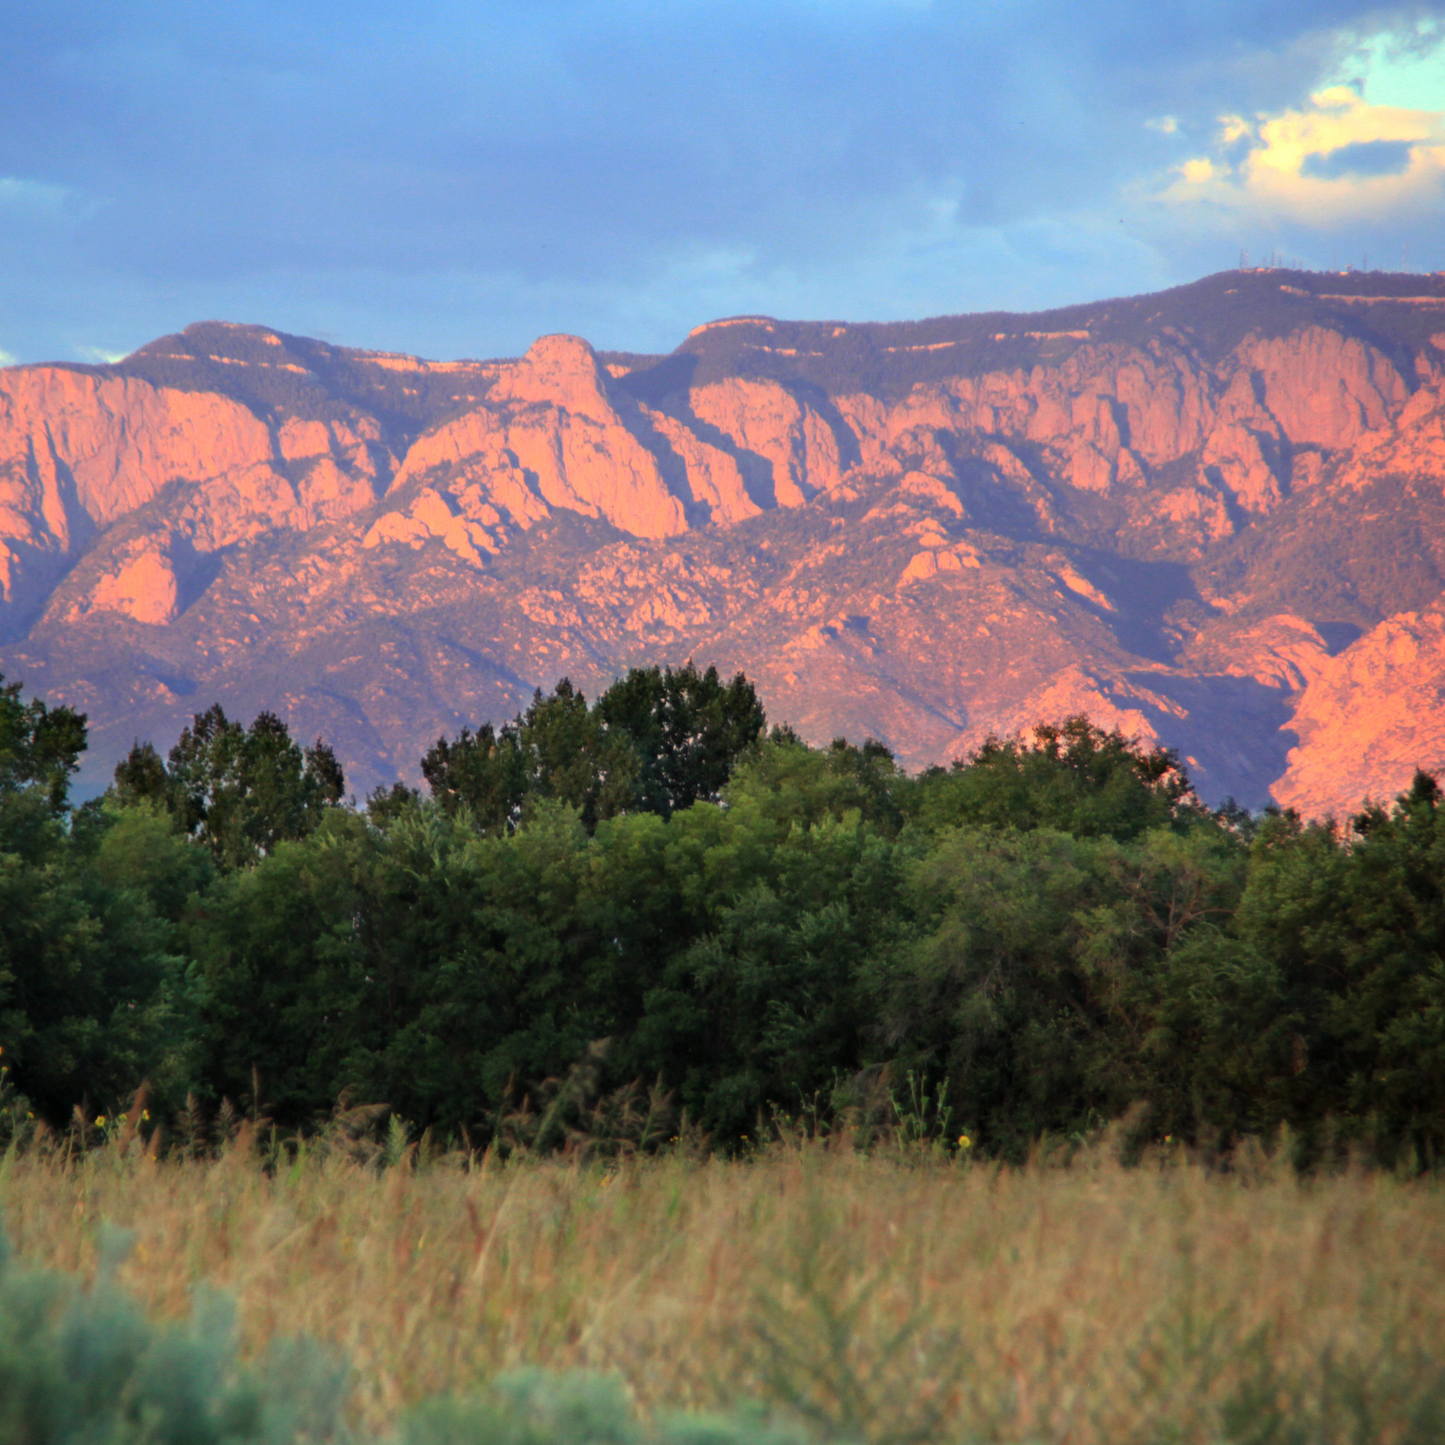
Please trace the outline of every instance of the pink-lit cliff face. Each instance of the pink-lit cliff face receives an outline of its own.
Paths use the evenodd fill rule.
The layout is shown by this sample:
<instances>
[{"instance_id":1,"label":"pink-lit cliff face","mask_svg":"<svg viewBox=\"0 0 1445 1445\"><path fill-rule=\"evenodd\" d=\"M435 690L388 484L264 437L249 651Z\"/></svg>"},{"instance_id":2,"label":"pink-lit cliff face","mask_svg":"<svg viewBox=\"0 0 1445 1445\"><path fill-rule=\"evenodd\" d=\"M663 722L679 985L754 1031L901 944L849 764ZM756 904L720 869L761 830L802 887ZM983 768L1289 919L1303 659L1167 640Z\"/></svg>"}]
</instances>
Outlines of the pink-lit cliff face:
<instances>
[{"instance_id":1,"label":"pink-lit cliff face","mask_svg":"<svg viewBox=\"0 0 1445 1445\"><path fill-rule=\"evenodd\" d=\"M1413 767L1445 765L1428 702L1445 671L1439 616L1445 577L1445 281L1409 277L1413 294L1314 295L1298 274L1243 273L1170 293L1039 317L967 318L868 329L750 321L700 328L673 357L608 359L574 336L545 336L516 362L442 363L334 348L253 328L198 327L112 368L21 367L0 375L0 668L93 713L98 771L139 732L166 742L194 706L276 707L302 732L334 737L360 785L413 770L437 732L502 716L565 673L590 689L636 661L712 661L755 677L771 713L816 738L880 736L912 767L964 755L988 734L1075 712L1182 750L1207 794L1337 813L1406 785Z\"/></svg>"}]
</instances>

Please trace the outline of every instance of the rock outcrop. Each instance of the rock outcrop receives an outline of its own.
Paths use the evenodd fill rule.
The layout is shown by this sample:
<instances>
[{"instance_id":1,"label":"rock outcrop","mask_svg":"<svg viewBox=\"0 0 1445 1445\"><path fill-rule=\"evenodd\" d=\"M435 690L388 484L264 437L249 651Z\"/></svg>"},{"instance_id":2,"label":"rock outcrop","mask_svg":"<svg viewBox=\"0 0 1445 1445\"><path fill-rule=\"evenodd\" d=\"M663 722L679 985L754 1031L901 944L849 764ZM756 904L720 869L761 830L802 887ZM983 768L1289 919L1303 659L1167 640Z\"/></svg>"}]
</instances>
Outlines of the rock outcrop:
<instances>
[{"instance_id":1,"label":"rock outcrop","mask_svg":"<svg viewBox=\"0 0 1445 1445\"><path fill-rule=\"evenodd\" d=\"M654 538L675 535L688 527L684 508L663 477L656 454L635 435L608 394L608 378L588 343L576 337L550 336L538 340L520 362L503 370L483 407L437 428L414 443L392 487L395 491L417 476L444 482L465 508L492 507L523 528L555 508L601 519L634 536Z\"/></svg>"},{"instance_id":2,"label":"rock outcrop","mask_svg":"<svg viewBox=\"0 0 1445 1445\"><path fill-rule=\"evenodd\" d=\"M39 610L57 578L112 524L172 488L177 496L169 523L202 550L216 550L276 528L300 530L371 507L375 500L379 472L371 450L380 433L374 418L358 417L353 424L287 419L274 429L250 408L223 394L158 388L132 377L98 376L60 367L14 367L0 374L0 604L22 615ZM101 583L95 605L159 624L175 615L156 599L165 594L163 548L144 547Z\"/></svg>"},{"instance_id":3,"label":"rock outcrop","mask_svg":"<svg viewBox=\"0 0 1445 1445\"><path fill-rule=\"evenodd\" d=\"M1317 671L1301 694L1290 723L1300 742L1288 755L1288 770L1272 789L1276 801L1309 816L1349 817L1367 797L1385 803L1408 787L1416 768L1439 770L1445 760L1445 602L1445 597L1422 612L1404 612L1387 619Z\"/></svg>"}]
</instances>

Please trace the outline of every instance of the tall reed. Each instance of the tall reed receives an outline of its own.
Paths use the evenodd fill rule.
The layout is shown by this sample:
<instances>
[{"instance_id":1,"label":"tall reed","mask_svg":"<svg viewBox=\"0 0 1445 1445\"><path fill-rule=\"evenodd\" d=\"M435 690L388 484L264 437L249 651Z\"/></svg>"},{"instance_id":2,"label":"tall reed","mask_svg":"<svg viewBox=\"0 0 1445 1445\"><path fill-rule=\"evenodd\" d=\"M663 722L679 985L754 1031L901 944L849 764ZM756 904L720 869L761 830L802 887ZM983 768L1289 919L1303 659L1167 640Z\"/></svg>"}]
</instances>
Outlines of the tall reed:
<instances>
[{"instance_id":1,"label":"tall reed","mask_svg":"<svg viewBox=\"0 0 1445 1445\"><path fill-rule=\"evenodd\" d=\"M1225 1175L1167 1156L1125 1170L1103 1148L1062 1167L997 1168L899 1151L869 1157L846 1147L780 1143L743 1162L668 1156L607 1162L417 1163L414 1149L393 1150L394 1168L360 1164L339 1150L305 1152L266 1172L243 1137L218 1159L164 1162L112 1145L72 1159L13 1152L0 1167L0 1208L12 1247L31 1261L93 1275L102 1221L134 1232L133 1248L117 1277L155 1314L181 1316L201 1280L234 1294L249 1352L278 1335L306 1333L337 1346L352 1361L358 1424L384 1431L406 1405L436 1393L472 1391L517 1366L616 1371L642 1412L762 1403L830 1435L885 1443L965 1439L1113 1444L1165 1440L1424 1440L1445 1432L1445 1201L1436 1185L1361 1171L1307 1183L1258 1156Z\"/></svg>"}]
</instances>

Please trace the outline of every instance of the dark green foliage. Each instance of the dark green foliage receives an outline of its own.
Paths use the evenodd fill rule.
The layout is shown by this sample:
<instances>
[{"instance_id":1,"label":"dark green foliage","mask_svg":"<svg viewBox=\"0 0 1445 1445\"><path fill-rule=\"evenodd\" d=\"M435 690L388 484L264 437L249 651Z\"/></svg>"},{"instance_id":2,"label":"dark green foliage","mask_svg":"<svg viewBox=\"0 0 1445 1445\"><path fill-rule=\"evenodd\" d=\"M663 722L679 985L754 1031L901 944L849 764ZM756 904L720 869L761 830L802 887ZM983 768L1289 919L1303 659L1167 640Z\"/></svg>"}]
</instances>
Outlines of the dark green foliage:
<instances>
[{"instance_id":1,"label":"dark green foliage","mask_svg":"<svg viewBox=\"0 0 1445 1445\"><path fill-rule=\"evenodd\" d=\"M640 762L632 807L667 817L677 810L719 795L737 762L758 740L765 722L763 709L751 684L740 674L724 685L712 666L701 675L691 663L680 669L633 669L600 697L595 710L607 735L623 734L630 740Z\"/></svg>"},{"instance_id":2,"label":"dark green foliage","mask_svg":"<svg viewBox=\"0 0 1445 1445\"><path fill-rule=\"evenodd\" d=\"M0 673L0 800L26 789L36 791L54 813L64 809L71 777L86 746L86 715L64 706L52 708L39 698L22 702L19 683L6 684Z\"/></svg>"},{"instance_id":3,"label":"dark green foliage","mask_svg":"<svg viewBox=\"0 0 1445 1445\"><path fill-rule=\"evenodd\" d=\"M1032 738L988 738L980 750L948 772L933 769L921 778L913 809L925 827L962 826L1027 829L1049 827L1080 837L1134 838L1149 828L1184 822L1201 810L1183 766L1172 749L1142 749L1117 730L1109 734L1091 725L1085 716L1074 716L1057 725L1035 727Z\"/></svg>"},{"instance_id":4,"label":"dark green foliage","mask_svg":"<svg viewBox=\"0 0 1445 1445\"><path fill-rule=\"evenodd\" d=\"M724 685L713 667L700 674L691 663L680 669L633 669L589 707L583 694L564 678L550 696L537 691L530 708L498 731L486 723L475 735L465 728L454 743L443 736L422 761L422 770L433 794L449 813L466 806L485 830L515 829L531 800L560 800L577 809L589 831L602 819L628 812L652 812L665 817L702 799L716 798L737 762L761 736L765 718L753 688L741 674Z\"/></svg>"},{"instance_id":5,"label":"dark green foliage","mask_svg":"<svg viewBox=\"0 0 1445 1445\"><path fill-rule=\"evenodd\" d=\"M107 883L103 868L78 864L57 838L54 852L42 861L30 860L13 853L0 853L0 1040L18 1086L52 1122L64 1122L75 1105L87 1102L98 1111L112 1111L149 1077L163 1094L182 1085L193 1029L183 960L170 951L174 933L143 891Z\"/></svg>"},{"instance_id":6,"label":"dark green foliage","mask_svg":"<svg viewBox=\"0 0 1445 1445\"><path fill-rule=\"evenodd\" d=\"M1336 1143L1354 1141L1392 1162L1415 1160L1435 1164L1445 1146L1445 808L1436 780L1420 773L1390 811L1378 806L1355 819L1353 837L1334 827L1302 824L1289 814L1269 821L1254 843L1248 884L1239 905L1239 926L1277 971L1279 996L1276 1018L1280 1107L1297 1126L1309 1130L1311 1148L1325 1148L1327 1123Z\"/></svg>"},{"instance_id":7,"label":"dark green foliage","mask_svg":"<svg viewBox=\"0 0 1445 1445\"><path fill-rule=\"evenodd\" d=\"M397 780L388 788L379 784L366 798L366 815L376 826L384 828L403 815L413 810L419 801L420 795L416 790Z\"/></svg>"},{"instance_id":8,"label":"dark green foliage","mask_svg":"<svg viewBox=\"0 0 1445 1445\"><path fill-rule=\"evenodd\" d=\"M866 1059L869 1018L863 983L868 956L895 943L900 921L892 910L897 894L898 847L892 840L896 812L887 788L897 778L887 752L838 744L818 752L791 741L769 741L724 790L726 809L698 809L672 820L669 869L684 884L687 927L675 927L669 959L657 970L636 1035L637 1068L660 1072L679 1087L693 1118L727 1138L746 1131L770 1105L796 1106Z\"/></svg>"},{"instance_id":9,"label":"dark green foliage","mask_svg":"<svg viewBox=\"0 0 1445 1445\"><path fill-rule=\"evenodd\" d=\"M641 758L629 737L616 735L604 725L596 710L589 710L584 695L564 678L550 696L536 695L531 705L515 724L515 744L524 766L524 801L535 798L561 801L577 809L588 826L625 810L638 791Z\"/></svg>"},{"instance_id":10,"label":"dark green foliage","mask_svg":"<svg viewBox=\"0 0 1445 1445\"><path fill-rule=\"evenodd\" d=\"M193 1035L188 1009L184 961L176 954L174 925L189 895L209 878L209 864L171 836L169 821L137 818L134 826L113 835L116 816L91 806L71 814L64 807L66 789L85 742L85 718L67 708L49 708L41 700L22 702L16 685L0 688L0 1039L8 1081L36 1111L59 1124L80 1104L111 1110L150 1076L163 1096L181 1081Z\"/></svg>"},{"instance_id":11,"label":"dark green foliage","mask_svg":"<svg viewBox=\"0 0 1445 1445\"><path fill-rule=\"evenodd\" d=\"M168 805L175 795L166 766L152 743L137 741L128 755L114 770L113 785L115 796L123 805L144 802Z\"/></svg>"},{"instance_id":12,"label":"dark green foliage","mask_svg":"<svg viewBox=\"0 0 1445 1445\"><path fill-rule=\"evenodd\" d=\"M126 889L144 898L154 912L171 924L178 924L191 897L206 890L217 871L209 850L199 848L179 830L175 818L166 810L149 801L122 808L110 802L101 809L99 835L89 859L99 881L114 889Z\"/></svg>"},{"instance_id":13,"label":"dark green foliage","mask_svg":"<svg viewBox=\"0 0 1445 1445\"><path fill-rule=\"evenodd\" d=\"M1128 842L1074 837L1054 830L953 830L910 867L905 886L919 925L913 943L874 975L883 1043L912 1066L948 1074L971 1131L987 1145L1017 1157L1043 1132L1075 1134L1148 1100L1154 1131L1186 1137L1240 1121L1213 1098L1249 1054L1257 1016L1217 1018L1212 994L1230 990L1235 941L1223 942L1246 869L1242 850L1225 831L1204 825L1183 834L1160 828Z\"/></svg>"},{"instance_id":14,"label":"dark green foliage","mask_svg":"<svg viewBox=\"0 0 1445 1445\"><path fill-rule=\"evenodd\" d=\"M304 750L291 740L286 724L269 712L260 713L249 729L228 720L222 708L216 704L186 727L164 765L151 744L137 744L115 770L115 793L122 802L150 800L170 810L185 833L201 840L224 869L242 866L273 850L279 841L308 835L345 794L344 774L331 749L321 741Z\"/></svg>"},{"instance_id":15,"label":"dark green foliage","mask_svg":"<svg viewBox=\"0 0 1445 1445\"><path fill-rule=\"evenodd\" d=\"M208 860L172 834L170 820L140 809L132 820L91 807L69 816L55 813L52 789L24 786L0 791L0 1042L15 1085L50 1121L61 1122L83 1101L100 1110L114 1109L148 1076L163 1094L180 1084L192 1038L184 960L177 955L175 923L191 892L204 886L212 871Z\"/></svg>"},{"instance_id":16,"label":"dark green foliage","mask_svg":"<svg viewBox=\"0 0 1445 1445\"><path fill-rule=\"evenodd\" d=\"M767 743L748 762L724 796L730 807L741 805L768 822L780 838L791 829L811 827L826 818L840 818L854 811L869 825L892 836L903 821L908 782L897 769L887 748L871 740L858 747L836 738L826 749L810 749L789 729L774 729Z\"/></svg>"},{"instance_id":17,"label":"dark green foliage","mask_svg":"<svg viewBox=\"0 0 1445 1445\"><path fill-rule=\"evenodd\" d=\"M338 805L344 781L324 744L302 751L269 713L245 730L216 707L197 717L168 758L137 744L103 803L58 810L52 779L73 765L75 736L36 750L52 712L3 695L32 758L0 793L0 1031L9 1088L55 1125L81 1110L112 1113L145 1080L155 1109L241 1107L305 1130L342 1098L389 1107L435 1135L543 1147L534 1107L548 1109L550 1141L627 1113L626 1099L670 1092L690 1123L730 1148L776 1110L827 1114L910 1088L989 1153L1020 1158L1041 1135L1077 1137L1128 1113L1136 1144L1167 1135L1211 1151L1290 1130L1301 1164L1327 1166L1352 1151L1405 1171L1437 1168L1445 1157L1445 831L1440 787L1423 773L1392 808L1373 807L1344 827L1201 808L1176 757L1074 719L986 745L954 769L906 777L879 743L809 748L784 726L767 735L752 687L691 668L634 670L592 705L566 682L506 726L439 742L424 762L431 798L398 784L359 810Z\"/></svg>"},{"instance_id":18,"label":"dark green foliage","mask_svg":"<svg viewBox=\"0 0 1445 1445\"><path fill-rule=\"evenodd\" d=\"M272 1114L290 1124L302 1123L342 1094L386 1099L411 1117L454 1127L486 1115L518 1068L537 1076L562 1070L595 1034L576 992L580 937L568 926L578 883L576 815L546 811L511 846L479 836L471 823L427 806L399 819L383 834L344 814L310 841L290 845L213 891L191 939L206 985L211 1089L234 1097L249 1090L253 1069L260 1073Z\"/></svg>"},{"instance_id":19,"label":"dark green foliage","mask_svg":"<svg viewBox=\"0 0 1445 1445\"><path fill-rule=\"evenodd\" d=\"M449 814L466 807L482 827L492 833L504 832L517 826L529 787L528 767L515 724L505 724L499 733L487 722L474 735L464 727L454 742L443 736L425 756L420 766L434 798Z\"/></svg>"}]
</instances>

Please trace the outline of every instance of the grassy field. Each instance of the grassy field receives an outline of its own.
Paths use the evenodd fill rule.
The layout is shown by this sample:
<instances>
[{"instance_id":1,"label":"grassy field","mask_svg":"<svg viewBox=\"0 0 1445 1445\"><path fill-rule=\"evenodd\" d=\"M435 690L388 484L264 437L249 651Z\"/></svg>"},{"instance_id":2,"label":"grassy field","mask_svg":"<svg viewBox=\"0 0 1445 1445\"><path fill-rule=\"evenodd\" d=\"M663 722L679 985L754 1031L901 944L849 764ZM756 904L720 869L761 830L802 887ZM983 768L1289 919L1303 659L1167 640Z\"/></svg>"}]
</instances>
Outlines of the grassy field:
<instances>
[{"instance_id":1,"label":"grassy field","mask_svg":"<svg viewBox=\"0 0 1445 1445\"><path fill-rule=\"evenodd\" d=\"M364 1168L336 1151L266 1174L242 1144L218 1161L161 1164L107 1146L65 1166L29 1153L0 1165L0 1208L12 1247L25 1259L93 1276L103 1220L134 1231L134 1245L117 1278L159 1317L183 1316L200 1280L235 1294L248 1351L277 1334L307 1333L340 1347L353 1363L357 1423L383 1431L409 1403L438 1392L476 1390L497 1372L522 1365L617 1372L640 1410L711 1409L749 1400L804 1417L819 1435L882 1442L920 1440L1072 1441L1425 1441L1445 1434L1445 1199L1437 1186L1359 1172L1303 1185L1261 1158L1231 1175L1211 1174L1178 1156L1120 1169L1106 1147L1062 1167L1015 1169L777 1144L747 1162L669 1158L608 1165L568 1163Z\"/></svg>"}]
</instances>

